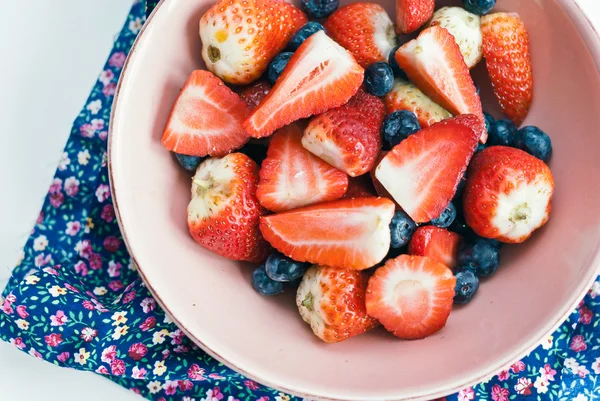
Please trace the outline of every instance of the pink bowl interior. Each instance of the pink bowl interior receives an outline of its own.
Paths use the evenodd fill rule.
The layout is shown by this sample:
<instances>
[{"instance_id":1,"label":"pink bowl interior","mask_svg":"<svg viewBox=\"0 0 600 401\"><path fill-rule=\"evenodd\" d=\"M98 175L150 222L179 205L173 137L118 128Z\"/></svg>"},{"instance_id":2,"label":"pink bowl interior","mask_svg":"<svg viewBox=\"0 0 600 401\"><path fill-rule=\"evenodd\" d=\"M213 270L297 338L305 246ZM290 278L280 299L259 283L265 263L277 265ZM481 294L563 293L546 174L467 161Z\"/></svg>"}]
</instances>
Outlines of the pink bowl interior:
<instances>
[{"instance_id":1,"label":"pink bowl interior","mask_svg":"<svg viewBox=\"0 0 600 401\"><path fill-rule=\"evenodd\" d=\"M292 293L276 298L261 297L250 287L249 278L252 267L225 260L197 246L188 234L186 224L186 207L190 197L190 180L160 143L161 133L172 104L190 71L204 67L200 55L201 43L197 33L198 20L213 0L167 0L159 7L137 43L122 79L112 122L110 158L113 190L127 244L146 282L177 323L203 348L230 366L262 382L306 397L352 400L428 399L448 393L495 373L533 347L563 319L595 277L600 239L600 170L596 162L600 145L597 122L600 105L599 53L597 37L586 20L570 0L502 0L500 10L519 12L530 32L535 79L535 99L526 123L538 125L551 135L555 151L550 165L557 180L551 222L524 245L503 247L501 267L492 279L484 281L473 303L454 310L445 329L428 339L410 342L398 340L381 329L339 344L326 345L316 338L297 313ZM484 96L484 109L498 113L482 64L473 72ZM393 1L381 1L393 17Z\"/></svg>"}]
</instances>

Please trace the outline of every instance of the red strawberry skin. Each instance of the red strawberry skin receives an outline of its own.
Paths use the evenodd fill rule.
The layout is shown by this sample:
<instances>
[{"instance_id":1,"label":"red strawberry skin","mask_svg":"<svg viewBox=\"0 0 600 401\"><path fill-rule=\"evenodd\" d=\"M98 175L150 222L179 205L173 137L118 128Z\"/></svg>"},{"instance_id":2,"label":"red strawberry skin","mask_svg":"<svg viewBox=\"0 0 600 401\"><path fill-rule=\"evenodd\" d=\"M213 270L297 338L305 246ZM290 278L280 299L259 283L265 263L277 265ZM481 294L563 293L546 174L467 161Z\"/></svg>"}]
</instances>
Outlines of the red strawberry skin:
<instances>
[{"instance_id":1,"label":"red strawberry skin","mask_svg":"<svg viewBox=\"0 0 600 401\"><path fill-rule=\"evenodd\" d=\"M543 226L548 221L551 210L551 199L554 189L554 181L551 171L545 163L521 150L502 146L492 146L477 153L469 167L465 189L463 195L463 207L466 223L480 236L510 243L520 243L526 240L534 230ZM531 220L528 229L519 228L526 216ZM523 205L523 213L518 212Z\"/></svg>"},{"instance_id":2,"label":"red strawberry skin","mask_svg":"<svg viewBox=\"0 0 600 401\"><path fill-rule=\"evenodd\" d=\"M481 29L483 37L483 51L486 62L486 67L488 71L494 92L504 114L518 126L522 123L529 111L533 98L533 77L529 46L529 35L521 19L514 13L496 13L484 16L481 20Z\"/></svg>"},{"instance_id":3,"label":"red strawberry skin","mask_svg":"<svg viewBox=\"0 0 600 401\"><path fill-rule=\"evenodd\" d=\"M375 166L381 147L381 141L380 128L385 116L385 108L382 99L360 90L347 104L333 109L313 118L305 130L302 142L303 146L314 154L353 177L359 176L368 172Z\"/></svg>"},{"instance_id":4,"label":"red strawberry skin","mask_svg":"<svg viewBox=\"0 0 600 401\"><path fill-rule=\"evenodd\" d=\"M431 226L420 226L414 233L409 244L408 253L412 255L426 256L435 261L442 263L452 269L456 266L458 249L461 239L460 235L442 228Z\"/></svg>"},{"instance_id":5,"label":"red strawberry skin","mask_svg":"<svg viewBox=\"0 0 600 401\"><path fill-rule=\"evenodd\" d=\"M328 109L338 107L346 103L358 90L362 84L364 71L347 51L337 44L321 30L304 41L291 58L286 67L274 86L260 104L244 122L244 127L250 136L257 138L269 136L276 130L294 121L327 111Z\"/></svg>"},{"instance_id":6,"label":"red strawberry skin","mask_svg":"<svg viewBox=\"0 0 600 401\"><path fill-rule=\"evenodd\" d=\"M410 136L392 149L382 160L376 168L375 175L377 179L406 213L417 223L423 223L439 216L451 200L475 150L479 136L471 127L478 124L478 117L471 115L461 115L450 119L441 121Z\"/></svg>"},{"instance_id":7,"label":"red strawberry skin","mask_svg":"<svg viewBox=\"0 0 600 401\"><path fill-rule=\"evenodd\" d=\"M345 194L348 187L348 178L346 174L323 161L303 148L301 143L302 132L297 125L292 124L277 131L271 139L266 159L262 163L260 171L260 179L256 193L258 199L263 206L271 211L278 212L327 201L339 199Z\"/></svg>"},{"instance_id":8,"label":"red strawberry skin","mask_svg":"<svg viewBox=\"0 0 600 401\"><path fill-rule=\"evenodd\" d=\"M346 199L309 206L290 211L262 217L260 223L260 229L267 241L280 252L294 260L340 268L359 270L366 269L380 262L389 252L390 236L389 226L395 210L394 203L386 198L362 198Z\"/></svg>"},{"instance_id":9,"label":"red strawberry skin","mask_svg":"<svg viewBox=\"0 0 600 401\"><path fill-rule=\"evenodd\" d=\"M240 97L246 104L250 110L254 110L269 92L271 88L270 84L265 81L259 81L243 89L240 93Z\"/></svg>"},{"instance_id":10,"label":"red strawberry skin","mask_svg":"<svg viewBox=\"0 0 600 401\"><path fill-rule=\"evenodd\" d=\"M396 30L398 34L407 34L415 31L425 24L433 15L435 4L435 0L396 0Z\"/></svg>"},{"instance_id":11,"label":"red strawberry skin","mask_svg":"<svg viewBox=\"0 0 600 401\"><path fill-rule=\"evenodd\" d=\"M377 197L375 189L368 175L364 175L362 176L349 178L348 183L348 189L346 193L341 199L355 198L372 197Z\"/></svg>"},{"instance_id":12,"label":"red strawberry skin","mask_svg":"<svg viewBox=\"0 0 600 401\"><path fill-rule=\"evenodd\" d=\"M241 85L248 84L256 80L265 72L270 62L279 52L283 50L291 37L307 20L303 12L285 1L271 0L220 0L203 15L200 21L199 33L202 40L202 56L208 69L226 82Z\"/></svg>"},{"instance_id":13,"label":"red strawberry skin","mask_svg":"<svg viewBox=\"0 0 600 401\"><path fill-rule=\"evenodd\" d=\"M432 26L422 31L417 38L406 43L397 50L395 57L398 64L406 73L412 82L436 103L454 115L467 114L473 114L480 118L481 140L484 144L487 138L481 102L470 74L459 47L454 38L447 30L439 26Z\"/></svg>"},{"instance_id":14,"label":"red strawberry skin","mask_svg":"<svg viewBox=\"0 0 600 401\"><path fill-rule=\"evenodd\" d=\"M337 9L327 20L324 25L327 33L338 43L352 53L357 62L365 69L375 62L382 61L387 62L390 51L397 43L393 24L383 7L376 3L356 2Z\"/></svg>"},{"instance_id":15,"label":"red strawberry skin","mask_svg":"<svg viewBox=\"0 0 600 401\"><path fill-rule=\"evenodd\" d=\"M323 266L313 266L305 274L297 292L296 302L301 316L311 327L315 335L325 342L330 343L340 342L363 333L377 326L378 322L366 314L365 295L367 284L367 278L365 273L353 270L342 269Z\"/></svg>"},{"instance_id":16,"label":"red strawberry skin","mask_svg":"<svg viewBox=\"0 0 600 401\"><path fill-rule=\"evenodd\" d=\"M249 138L242 125L245 118L249 115L249 111L245 103L218 78L208 71L196 70L189 76L174 105L164 130L161 143L170 151L193 156L222 156L244 145Z\"/></svg>"},{"instance_id":17,"label":"red strawberry skin","mask_svg":"<svg viewBox=\"0 0 600 401\"><path fill-rule=\"evenodd\" d=\"M403 339L420 339L431 335L442 329L445 325L452 308L456 279L448 267L427 257L410 255L401 255L397 258L388 260L383 267L378 268L369 280L366 293L366 305L367 313L378 320L389 331L396 336Z\"/></svg>"},{"instance_id":18,"label":"red strawberry skin","mask_svg":"<svg viewBox=\"0 0 600 401\"><path fill-rule=\"evenodd\" d=\"M232 153L220 159L209 158L200 165L193 179L192 198L188 206L188 225L190 233L196 242L208 249L226 258L257 263L264 261L271 249L259 231L259 218L267 212L259 203L255 195L258 178L258 165L243 153Z\"/></svg>"}]
</instances>

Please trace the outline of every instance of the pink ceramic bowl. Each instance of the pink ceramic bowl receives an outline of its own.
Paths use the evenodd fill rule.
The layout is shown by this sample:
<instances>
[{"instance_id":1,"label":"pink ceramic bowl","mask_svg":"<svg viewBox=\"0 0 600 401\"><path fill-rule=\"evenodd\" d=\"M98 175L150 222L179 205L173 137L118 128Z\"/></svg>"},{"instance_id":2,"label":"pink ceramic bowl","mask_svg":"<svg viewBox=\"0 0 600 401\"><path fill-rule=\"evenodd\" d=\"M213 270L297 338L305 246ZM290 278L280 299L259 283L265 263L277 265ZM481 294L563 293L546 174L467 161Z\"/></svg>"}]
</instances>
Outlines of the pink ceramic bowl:
<instances>
[{"instance_id":1,"label":"pink ceramic bowl","mask_svg":"<svg viewBox=\"0 0 600 401\"><path fill-rule=\"evenodd\" d=\"M530 32L535 80L535 99L526 123L538 125L551 135L555 147L551 165L557 185L550 222L524 245L503 247L501 267L492 279L484 281L473 303L454 310L445 329L433 336L419 341L401 341L379 329L340 344L327 345L316 338L298 314L291 293L274 299L258 295L248 282L252 267L223 259L197 245L187 233L186 207L190 197L190 180L160 143L160 136L172 104L190 71L203 67L197 21L214 0L163 0L145 26L129 58L116 97L111 124L110 160L112 188L120 222L129 250L149 288L178 325L204 350L235 370L267 385L312 399L351 400L424 400L442 396L489 377L531 350L565 318L595 279L599 263L600 227L600 185L598 116L600 109L600 44L597 34L573 0L501 0L499 10L519 12ZM497 110L482 65L474 75L483 92L485 110ZM393 16L393 0L381 2Z\"/></svg>"}]
</instances>

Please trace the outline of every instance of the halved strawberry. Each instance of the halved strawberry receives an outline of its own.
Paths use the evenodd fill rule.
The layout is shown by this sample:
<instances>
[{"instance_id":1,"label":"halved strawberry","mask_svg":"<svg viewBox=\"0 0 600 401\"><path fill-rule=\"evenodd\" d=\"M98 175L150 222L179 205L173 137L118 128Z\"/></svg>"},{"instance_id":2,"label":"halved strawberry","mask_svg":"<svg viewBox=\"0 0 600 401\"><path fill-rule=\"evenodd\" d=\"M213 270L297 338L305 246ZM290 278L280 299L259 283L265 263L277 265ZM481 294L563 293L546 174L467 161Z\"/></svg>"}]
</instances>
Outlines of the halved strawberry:
<instances>
[{"instance_id":1,"label":"halved strawberry","mask_svg":"<svg viewBox=\"0 0 600 401\"><path fill-rule=\"evenodd\" d=\"M270 62L286 45L293 35L307 20L303 12L285 1L271 0L220 0L201 17L199 31L202 42L202 56L208 69L225 81L234 84L248 84L260 77L267 68Z\"/></svg>"},{"instance_id":2,"label":"halved strawberry","mask_svg":"<svg viewBox=\"0 0 600 401\"><path fill-rule=\"evenodd\" d=\"M415 31L425 24L432 16L435 8L435 0L396 0L396 32L399 34L407 34Z\"/></svg>"},{"instance_id":3,"label":"halved strawberry","mask_svg":"<svg viewBox=\"0 0 600 401\"><path fill-rule=\"evenodd\" d=\"M403 339L418 339L427 337L442 329L446 323L452 308L456 279L448 267L427 257L419 256L400 255L399 257L387 261L384 266L379 268L369 280L366 293L366 308L369 315L375 318L389 331L396 336Z\"/></svg>"},{"instance_id":4,"label":"halved strawberry","mask_svg":"<svg viewBox=\"0 0 600 401\"><path fill-rule=\"evenodd\" d=\"M408 76L427 96L453 114L473 114L481 119L481 142L485 143L487 136L481 102L467 66L464 60L459 47L454 38L447 30L439 26L432 26L422 31L417 38L406 43L398 49L395 56L398 64L405 71Z\"/></svg>"},{"instance_id":5,"label":"halved strawberry","mask_svg":"<svg viewBox=\"0 0 600 401\"><path fill-rule=\"evenodd\" d=\"M354 198L369 197L377 197L376 192L374 187L368 175L364 175L357 177L350 177L348 181L348 189L342 199Z\"/></svg>"},{"instance_id":6,"label":"halved strawberry","mask_svg":"<svg viewBox=\"0 0 600 401\"><path fill-rule=\"evenodd\" d=\"M208 158L198 168L192 182L192 198L187 209L187 220L190 233L196 242L208 249L226 258L260 263L265 259L270 250L268 243L264 240L259 230L259 217L267 212L258 202L255 193L258 180L258 167L254 161L242 153L233 153L221 158Z\"/></svg>"},{"instance_id":7,"label":"halved strawberry","mask_svg":"<svg viewBox=\"0 0 600 401\"><path fill-rule=\"evenodd\" d=\"M467 11L461 7L443 7L435 12L428 26L434 26L438 25L446 29L455 39L463 56L465 63L469 68L473 68L481 59L483 55L482 50L482 37L480 25L480 17Z\"/></svg>"},{"instance_id":8,"label":"halved strawberry","mask_svg":"<svg viewBox=\"0 0 600 401\"><path fill-rule=\"evenodd\" d=\"M473 131L472 124L478 125L478 117L471 115L463 115L439 122L410 136L392 149L377 166L375 176L407 214L417 223L427 222L439 216L451 200L476 148L479 132Z\"/></svg>"},{"instance_id":9,"label":"halved strawberry","mask_svg":"<svg viewBox=\"0 0 600 401\"><path fill-rule=\"evenodd\" d=\"M275 212L279 212L317 203L339 199L343 196L348 188L348 178L346 174L323 161L303 148L301 143L302 132L297 125L292 124L277 131L273 136L270 142L266 158L262 163L260 171L260 180L257 188L256 195L262 206Z\"/></svg>"},{"instance_id":10,"label":"halved strawberry","mask_svg":"<svg viewBox=\"0 0 600 401\"><path fill-rule=\"evenodd\" d=\"M341 269L323 266L313 266L306 271L298 288L296 299L296 303L303 320L310 325L315 335L325 342L330 343L340 342L352 337L362 334L378 325L375 319L367 315L365 305L365 293L367 285L367 280L365 273L354 270Z\"/></svg>"},{"instance_id":11,"label":"halved strawberry","mask_svg":"<svg viewBox=\"0 0 600 401\"><path fill-rule=\"evenodd\" d=\"M529 46L529 35L522 21L516 13L496 13L484 16L481 20L481 30L483 37L483 53L486 61L486 65L495 94L504 114L512 120L516 125L520 125L527 115L533 99L533 77Z\"/></svg>"},{"instance_id":12,"label":"halved strawberry","mask_svg":"<svg viewBox=\"0 0 600 401\"><path fill-rule=\"evenodd\" d=\"M356 63L351 54L328 37L322 30L306 39L291 58L286 67L269 93L246 120L244 126L248 133L255 138L269 136L276 130L294 121L324 112L329 109L345 104L356 92L362 83L364 70Z\"/></svg>"},{"instance_id":13,"label":"halved strawberry","mask_svg":"<svg viewBox=\"0 0 600 401\"><path fill-rule=\"evenodd\" d=\"M551 209L551 200L554 190L554 181L551 171L544 162L518 149L501 146L492 146L477 153L469 167L466 184L462 199L464 214L467 224L480 236L510 243L519 243L524 241L537 229L541 227L548 221Z\"/></svg>"},{"instance_id":14,"label":"halved strawberry","mask_svg":"<svg viewBox=\"0 0 600 401\"><path fill-rule=\"evenodd\" d=\"M394 26L384 8L377 3L356 2L340 8L328 17L324 25L329 36L342 46L352 53L358 63L365 68L378 61L387 61L391 51L397 44L397 39L394 30Z\"/></svg>"},{"instance_id":15,"label":"halved strawberry","mask_svg":"<svg viewBox=\"0 0 600 401\"><path fill-rule=\"evenodd\" d=\"M380 262L388 253L390 242L390 232L389 225L394 213L395 207L391 200L380 198L354 198L334 201L306 207L261 218L260 229L267 241L280 252L294 260L341 268L360 270L368 268Z\"/></svg>"},{"instance_id":16,"label":"halved strawberry","mask_svg":"<svg viewBox=\"0 0 600 401\"><path fill-rule=\"evenodd\" d=\"M399 110L408 110L413 112L418 117L419 123L423 128L445 119L452 117L450 113L442 107L437 104L426 95L417 87L408 81L396 77L392 90L383 97L388 115Z\"/></svg>"},{"instance_id":17,"label":"halved strawberry","mask_svg":"<svg viewBox=\"0 0 600 401\"><path fill-rule=\"evenodd\" d=\"M313 118L305 130L302 140L302 145L312 153L351 176L355 177L366 173L374 167L381 148L381 141L380 128L385 116L385 111L383 103L379 98L360 90L349 102L342 106L328 111Z\"/></svg>"},{"instance_id":18,"label":"halved strawberry","mask_svg":"<svg viewBox=\"0 0 600 401\"><path fill-rule=\"evenodd\" d=\"M393 198L390 194L385 188L379 181L376 177L375 172L376 174L376 169L372 169L369 174L371 178L372 183L378 196L387 198L393 200ZM376 166L378 166L388 152L389 151L381 151L379 156L376 162Z\"/></svg>"},{"instance_id":19,"label":"halved strawberry","mask_svg":"<svg viewBox=\"0 0 600 401\"><path fill-rule=\"evenodd\" d=\"M249 86L244 88L240 93L241 98L247 105L250 110L254 110L267 95L271 88L270 84L266 81L259 81Z\"/></svg>"},{"instance_id":20,"label":"halved strawberry","mask_svg":"<svg viewBox=\"0 0 600 401\"><path fill-rule=\"evenodd\" d=\"M439 228L434 226L421 226L416 230L411 238L408 249L408 254L413 255L426 256L435 261L442 263L451 269L456 266L457 255L458 249L461 239L460 235L443 228Z\"/></svg>"},{"instance_id":21,"label":"halved strawberry","mask_svg":"<svg viewBox=\"0 0 600 401\"><path fill-rule=\"evenodd\" d=\"M165 127L162 138L162 143L169 151L192 156L222 156L244 145L249 138L242 125L244 120L250 113L245 103L218 78L208 71L196 70L188 78L175 103Z\"/></svg>"}]
</instances>

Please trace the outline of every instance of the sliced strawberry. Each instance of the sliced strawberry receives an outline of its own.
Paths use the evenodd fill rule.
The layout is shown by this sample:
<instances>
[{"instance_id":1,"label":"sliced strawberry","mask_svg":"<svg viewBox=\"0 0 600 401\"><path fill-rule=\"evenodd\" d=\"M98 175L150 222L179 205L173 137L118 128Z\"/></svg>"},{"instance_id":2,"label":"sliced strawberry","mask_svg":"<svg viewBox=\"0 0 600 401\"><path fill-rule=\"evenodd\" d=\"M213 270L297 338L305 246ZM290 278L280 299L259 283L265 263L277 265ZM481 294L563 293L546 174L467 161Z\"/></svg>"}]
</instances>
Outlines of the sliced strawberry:
<instances>
[{"instance_id":1,"label":"sliced strawberry","mask_svg":"<svg viewBox=\"0 0 600 401\"><path fill-rule=\"evenodd\" d=\"M322 30L308 37L298 49L291 58L283 72L270 92L246 120L244 126L249 134L256 138L268 136L278 129L294 121L324 112L329 109L343 105L356 93L362 83L364 70L360 67L349 53L326 35Z\"/></svg>"},{"instance_id":2,"label":"sliced strawberry","mask_svg":"<svg viewBox=\"0 0 600 401\"><path fill-rule=\"evenodd\" d=\"M249 112L245 103L218 78L208 71L196 70L188 78L173 107L162 136L162 143L169 151L192 156L222 156L244 145L249 138L242 125Z\"/></svg>"},{"instance_id":3,"label":"sliced strawberry","mask_svg":"<svg viewBox=\"0 0 600 401\"><path fill-rule=\"evenodd\" d=\"M541 227L548 221L551 210L551 200L554 190L554 181L551 171L545 163L521 150L502 146L492 146L478 153L469 167L466 184L462 199L464 214L467 224L480 236L510 243L519 243L525 241L537 229Z\"/></svg>"},{"instance_id":4,"label":"sliced strawberry","mask_svg":"<svg viewBox=\"0 0 600 401\"><path fill-rule=\"evenodd\" d=\"M296 125L292 124L277 131L272 137L267 154L267 158L263 161L260 171L260 180L257 188L256 195L261 205L270 210L277 212L288 210L317 203L339 199L344 195L348 187L348 178L346 174L323 161L303 148L301 143L302 131Z\"/></svg>"},{"instance_id":5,"label":"sliced strawberry","mask_svg":"<svg viewBox=\"0 0 600 401\"><path fill-rule=\"evenodd\" d=\"M408 253L411 255L426 256L435 261L442 263L451 269L456 266L457 254L461 238L458 234L451 232L446 229L433 226L423 226L416 229L409 243Z\"/></svg>"},{"instance_id":6,"label":"sliced strawberry","mask_svg":"<svg viewBox=\"0 0 600 401\"><path fill-rule=\"evenodd\" d=\"M486 60L486 65L495 94L504 114L512 120L516 125L520 125L527 115L533 99L533 77L529 46L529 35L522 21L516 13L496 13L483 16L481 22L481 30L483 37L483 53Z\"/></svg>"},{"instance_id":7,"label":"sliced strawberry","mask_svg":"<svg viewBox=\"0 0 600 401\"><path fill-rule=\"evenodd\" d=\"M381 141L380 128L385 116L385 109L382 101L377 97L360 90L347 104L328 111L313 118L304 132L302 143L305 148L322 159L353 177L364 174L373 169L381 148Z\"/></svg>"},{"instance_id":8,"label":"sliced strawberry","mask_svg":"<svg viewBox=\"0 0 600 401\"><path fill-rule=\"evenodd\" d=\"M248 105L249 110L254 110L269 92L271 88L269 83L265 81L259 81L245 88L240 92L240 96L243 101Z\"/></svg>"},{"instance_id":9,"label":"sliced strawberry","mask_svg":"<svg viewBox=\"0 0 600 401\"><path fill-rule=\"evenodd\" d=\"M233 153L219 159L215 158L206 159L198 168L192 182L192 198L187 209L187 219L189 230L194 240L204 247L226 258L257 263L263 262L270 250L269 245L263 238L259 230L259 219L266 211L258 202L255 193L258 180L258 167L254 161L242 153Z\"/></svg>"},{"instance_id":10,"label":"sliced strawberry","mask_svg":"<svg viewBox=\"0 0 600 401\"><path fill-rule=\"evenodd\" d=\"M295 260L334 267L360 270L368 268L380 262L388 253L390 242L390 232L389 225L394 213L394 203L388 199L378 198L357 198L334 201L306 207L261 218L260 228L266 240L283 254Z\"/></svg>"},{"instance_id":11,"label":"sliced strawberry","mask_svg":"<svg viewBox=\"0 0 600 401\"><path fill-rule=\"evenodd\" d=\"M439 26L433 26L422 31L417 38L400 47L396 53L396 61L409 77L427 96L453 114L473 114L479 117L481 121L481 142L485 143L487 136L481 102L467 66L464 60L459 47L454 38L447 30Z\"/></svg>"},{"instance_id":12,"label":"sliced strawberry","mask_svg":"<svg viewBox=\"0 0 600 401\"><path fill-rule=\"evenodd\" d=\"M389 331L396 336L403 339L418 339L427 337L441 330L445 325L452 308L456 280L450 269L443 264L422 256L401 255L387 261L384 266L379 268L369 280L366 293L366 308L369 315L375 318Z\"/></svg>"},{"instance_id":13,"label":"sliced strawberry","mask_svg":"<svg viewBox=\"0 0 600 401\"><path fill-rule=\"evenodd\" d=\"M437 104L426 95L417 87L413 84L400 78L396 78L392 89L384 98L387 113L389 114L399 110L408 110L412 112L417 116L419 123L423 128L445 119L452 117L450 113L442 107Z\"/></svg>"},{"instance_id":14,"label":"sliced strawberry","mask_svg":"<svg viewBox=\"0 0 600 401\"><path fill-rule=\"evenodd\" d=\"M340 342L352 337L362 334L378 325L376 320L367 315L365 305L365 293L367 285L367 279L364 272L321 266L314 266L306 271L298 288L296 299L296 303L303 320L310 325L315 335L322 340L328 343Z\"/></svg>"},{"instance_id":15,"label":"sliced strawberry","mask_svg":"<svg viewBox=\"0 0 600 401\"><path fill-rule=\"evenodd\" d=\"M393 198L390 194L385 188L379 181L376 177L375 172L376 174L376 169L372 169L369 174L371 178L372 183L378 196L387 198L393 200ZM379 156L376 162L376 166L380 164L381 160L387 155L388 151L381 151Z\"/></svg>"},{"instance_id":16,"label":"sliced strawberry","mask_svg":"<svg viewBox=\"0 0 600 401\"><path fill-rule=\"evenodd\" d=\"M475 150L479 133L474 131L470 126L478 123L478 118L472 115L463 115L442 121L411 135L390 151L377 166L375 176L407 214L417 223L427 222L439 216L451 200Z\"/></svg>"},{"instance_id":17,"label":"sliced strawberry","mask_svg":"<svg viewBox=\"0 0 600 401\"><path fill-rule=\"evenodd\" d=\"M352 53L358 63L365 68L378 61L387 61L390 53L397 44L397 40L394 30L394 26L384 8L377 3L356 2L340 8L333 13L327 20L324 25L329 36L342 46Z\"/></svg>"},{"instance_id":18,"label":"sliced strawberry","mask_svg":"<svg viewBox=\"0 0 600 401\"><path fill-rule=\"evenodd\" d=\"M396 30L398 34L407 34L415 31L425 24L432 16L435 8L435 0L396 0Z\"/></svg>"},{"instance_id":19,"label":"sliced strawberry","mask_svg":"<svg viewBox=\"0 0 600 401\"><path fill-rule=\"evenodd\" d=\"M481 59L483 55L482 50L482 36L480 26L480 17L467 11L461 7L443 7L435 12L428 26L434 26L438 25L446 29L455 39L463 56L465 63L469 68L473 68Z\"/></svg>"},{"instance_id":20,"label":"sliced strawberry","mask_svg":"<svg viewBox=\"0 0 600 401\"><path fill-rule=\"evenodd\" d=\"M259 78L267 68L270 62L286 45L293 35L307 20L303 12L285 1L271 0L220 0L201 17L199 31L202 42L202 56L208 69L226 82L234 84L248 84Z\"/></svg>"},{"instance_id":21,"label":"sliced strawberry","mask_svg":"<svg viewBox=\"0 0 600 401\"><path fill-rule=\"evenodd\" d=\"M349 178L348 183L348 189L346 193L342 198L343 199L353 198L372 197L377 197L376 192L374 187L368 175L364 175L362 176Z\"/></svg>"}]
</instances>

